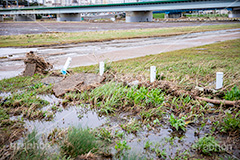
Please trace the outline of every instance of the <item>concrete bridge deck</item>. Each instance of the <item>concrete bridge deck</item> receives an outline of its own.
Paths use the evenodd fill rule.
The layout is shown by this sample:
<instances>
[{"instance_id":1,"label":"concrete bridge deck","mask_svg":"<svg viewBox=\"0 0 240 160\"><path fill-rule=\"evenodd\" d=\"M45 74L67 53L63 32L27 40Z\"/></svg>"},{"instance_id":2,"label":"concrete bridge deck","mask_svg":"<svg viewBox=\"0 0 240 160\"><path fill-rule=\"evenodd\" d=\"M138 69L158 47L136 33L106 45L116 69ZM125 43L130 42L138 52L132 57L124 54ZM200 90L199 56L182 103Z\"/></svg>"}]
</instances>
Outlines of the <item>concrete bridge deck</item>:
<instances>
[{"instance_id":1,"label":"concrete bridge deck","mask_svg":"<svg viewBox=\"0 0 240 160\"><path fill-rule=\"evenodd\" d=\"M126 22L141 22L152 21L152 11L167 10L193 9L203 9L208 8L217 9L230 8L234 8L234 17L240 13L240 0L164 0L162 1L141 2L129 3L110 4L92 5L74 6L52 7L23 8L3 9L0 10L0 15L15 15L24 17L18 20L26 20L29 15L44 14L58 14L58 21L81 21L80 13L101 12L118 12L122 11L126 12ZM35 20L34 17L30 17L29 20Z\"/></svg>"}]
</instances>

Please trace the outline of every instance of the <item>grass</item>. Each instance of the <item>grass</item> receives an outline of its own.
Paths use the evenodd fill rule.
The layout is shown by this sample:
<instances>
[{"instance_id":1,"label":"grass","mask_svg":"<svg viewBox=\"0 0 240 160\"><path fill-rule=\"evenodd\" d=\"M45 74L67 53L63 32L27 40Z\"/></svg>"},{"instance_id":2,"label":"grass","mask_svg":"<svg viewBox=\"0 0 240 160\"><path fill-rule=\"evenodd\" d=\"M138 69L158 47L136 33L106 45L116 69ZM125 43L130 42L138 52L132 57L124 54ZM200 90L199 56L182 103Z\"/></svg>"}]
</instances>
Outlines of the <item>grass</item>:
<instances>
[{"instance_id":1,"label":"grass","mask_svg":"<svg viewBox=\"0 0 240 160\"><path fill-rule=\"evenodd\" d=\"M121 141L123 142L119 141L116 143L115 148L118 152L122 152L126 150L130 150L132 148L128 145L127 144L126 140Z\"/></svg>"},{"instance_id":2,"label":"grass","mask_svg":"<svg viewBox=\"0 0 240 160\"><path fill-rule=\"evenodd\" d=\"M63 33L54 33L34 34L18 35L4 36L0 36L0 47L24 47L43 46L47 46L63 44L78 43L84 42L103 41L121 39L131 38L156 37L167 36L180 35L188 33L219 30L228 29L239 28L240 24L229 24L225 25L218 25L191 27L164 28L145 29L123 30L103 31L85 32Z\"/></svg>"},{"instance_id":3,"label":"grass","mask_svg":"<svg viewBox=\"0 0 240 160\"><path fill-rule=\"evenodd\" d=\"M185 121L186 117L182 117L178 119L179 118L175 118L175 117L172 113L169 120L171 125L176 131L181 130L186 131L185 125L186 125Z\"/></svg>"},{"instance_id":4,"label":"grass","mask_svg":"<svg viewBox=\"0 0 240 160\"><path fill-rule=\"evenodd\" d=\"M237 130L237 133L240 133L240 111L237 111L239 112L234 115L232 114L234 113L226 113L224 118L223 119L223 123L222 121L219 125L220 127L220 131L223 132L227 133L232 132L236 132Z\"/></svg>"},{"instance_id":5,"label":"grass","mask_svg":"<svg viewBox=\"0 0 240 160\"><path fill-rule=\"evenodd\" d=\"M29 107L37 108L41 108L41 107L49 104L49 102L41 99L38 97L37 97L36 93L32 92L26 92L24 93L17 93L13 94L5 99L5 102L3 104L4 107L10 107L15 108L20 107L24 107L31 108Z\"/></svg>"},{"instance_id":6,"label":"grass","mask_svg":"<svg viewBox=\"0 0 240 160\"><path fill-rule=\"evenodd\" d=\"M66 158L66 156L62 156L58 154L54 154L49 151L51 150L47 150L53 147L48 146L50 145L40 143L38 134L36 130L34 130L26 136L23 143L19 146L15 148L14 149L13 153L11 153L11 158L9 159L16 160L37 160L41 159L52 160L70 160L70 158Z\"/></svg>"},{"instance_id":7,"label":"grass","mask_svg":"<svg viewBox=\"0 0 240 160\"><path fill-rule=\"evenodd\" d=\"M128 133L135 133L141 129L141 125L138 121L134 120L131 121L127 123L123 124L120 125L122 129L126 131Z\"/></svg>"},{"instance_id":8,"label":"grass","mask_svg":"<svg viewBox=\"0 0 240 160\"><path fill-rule=\"evenodd\" d=\"M164 99L164 93L159 89L153 89L149 90L148 88L144 87L136 88L138 87L131 87L125 86L121 83L110 82L96 88L90 92L89 97L91 97L89 100L93 105L94 106L100 109L100 113L105 114L113 113L115 111L120 108L123 108L129 106L140 106L148 108L158 107L163 103Z\"/></svg>"},{"instance_id":9,"label":"grass","mask_svg":"<svg viewBox=\"0 0 240 160\"><path fill-rule=\"evenodd\" d=\"M80 127L78 128L73 127L68 130L67 138L66 141L62 144L61 148L61 152L65 155L72 157L76 157L79 155L81 155L89 153L90 151L93 153L97 151L99 147L99 142L98 140L92 132L88 128L86 129Z\"/></svg>"},{"instance_id":10,"label":"grass","mask_svg":"<svg viewBox=\"0 0 240 160\"><path fill-rule=\"evenodd\" d=\"M228 17L228 14L200 14L202 15L194 14L187 14L184 16L189 17Z\"/></svg>"},{"instance_id":11,"label":"grass","mask_svg":"<svg viewBox=\"0 0 240 160\"><path fill-rule=\"evenodd\" d=\"M179 86L183 88L189 89L193 88L197 86L203 87L208 86L214 82L216 77L216 72L224 72L224 88L229 90L235 85L240 88L240 72L239 74L240 66L240 39L235 40L231 40L192 48L169 52L158 54L160 55L151 55L143 57L120 61L111 63L111 69L117 72L122 74L129 75L134 78L139 75L149 77L149 68L153 65L157 67L157 72L162 74L165 80L175 82ZM97 64L92 66L78 67L71 70L77 72L85 71L86 72L95 72L98 68Z\"/></svg>"},{"instance_id":12,"label":"grass","mask_svg":"<svg viewBox=\"0 0 240 160\"><path fill-rule=\"evenodd\" d=\"M192 146L192 147L197 150L206 155L212 155L212 153L218 153L222 151L221 147L220 147L219 143L214 137L210 136L205 136L201 138Z\"/></svg>"},{"instance_id":13,"label":"grass","mask_svg":"<svg viewBox=\"0 0 240 160\"><path fill-rule=\"evenodd\" d=\"M31 77L25 76L27 77L21 76L17 76L12 78L6 79L4 79L0 80L0 90L3 92L9 92L9 91L13 92L24 88L33 89L37 89L45 86L41 85L43 86L39 86L40 81L43 77L42 75L36 74L35 75Z\"/></svg>"},{"instance_id":14,"label":"grass","mask_svg":"<svg viewBox=\"0 0 240 160\"><path fill-rule=\"evenodd\" d=\"M153 16L154 19L163 19L165 15L165 13L154 13Z\"/></svg>"},{"instance_id":15,"label":"grass","mask_svg":"<svg viewBox=\"0 0 240 160\"><path fill-rule=\"evenodd\" d=\"M236 100L240 100L240 89L235 85L231 90L226 92L224 98L224 99L233 101Z\"/></svg>"}]
</instances>

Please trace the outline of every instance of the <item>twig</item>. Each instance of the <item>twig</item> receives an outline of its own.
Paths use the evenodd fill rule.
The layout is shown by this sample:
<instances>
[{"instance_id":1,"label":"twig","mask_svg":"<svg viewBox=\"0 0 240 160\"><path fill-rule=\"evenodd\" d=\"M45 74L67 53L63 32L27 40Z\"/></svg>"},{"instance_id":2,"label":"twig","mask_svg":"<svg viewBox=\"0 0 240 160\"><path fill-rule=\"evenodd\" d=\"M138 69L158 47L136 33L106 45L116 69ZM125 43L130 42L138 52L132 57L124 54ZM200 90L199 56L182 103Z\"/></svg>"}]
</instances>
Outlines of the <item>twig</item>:
<instances>
[{"instance_id":1,"label":"twig","mask_svg":"<svg viewBox=\"0 0 240 160\"><path fill-rule=\"evenodd\" d=\"M195 100L196 99L203 101L204 101L215 104L221 104L233 106L238 105L240 104L240 100L236 101L221 100L217 100L201 97L195 96Z\"/></svg>"}]
</instances>

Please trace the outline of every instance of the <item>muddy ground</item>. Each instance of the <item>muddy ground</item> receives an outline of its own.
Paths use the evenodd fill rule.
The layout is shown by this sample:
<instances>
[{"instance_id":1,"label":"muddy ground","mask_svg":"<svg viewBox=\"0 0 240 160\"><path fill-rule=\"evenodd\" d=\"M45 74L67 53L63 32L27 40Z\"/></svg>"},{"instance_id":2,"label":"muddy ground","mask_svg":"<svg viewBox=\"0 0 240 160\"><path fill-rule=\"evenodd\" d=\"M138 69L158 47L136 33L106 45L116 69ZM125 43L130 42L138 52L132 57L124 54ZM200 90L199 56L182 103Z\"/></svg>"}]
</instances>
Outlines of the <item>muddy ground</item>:
<instances>
[{"instance_id":1,"label":"muddy ground","mask_svg":"<svg viewBox=\"0 0 240 160\"><path fill-rule=\"evenodd\" d=\"M112 30L132 29L149 28L158 28L179 27L190 26L217 25L222 24L239 23L237 22L189 22L181 23L183 22L174 23L176 22L168 23L164 22L152 23L128 23L122 22L116 23L118 22L112 23L99 23L77 22L41 22L38 21L34 22L20 22L0 23L0 35L9 35L30 34L38 34L46 32L72 32L91 31Z\"/></svg>"},{"instance_id":2,"label":"muddy ground","mask_svg":"<svg viewBox=\"0 0 240 160\"><path fill-rule=\"evenodd\" d=\"M35 129L41 137L40 145L47 144L54 141L57 136L49 140L49 138L54 131L55 130L65 131L68 127L79 127L80 125L84 127L90 127L93 129L97 129L98 136L103 139L110 142L105 151L113 155L113 159L122 159L118 157L120 152L116 147L117 144L125 141L130 149L126 149L135 156L139 156L148 159L192 159L197 158L210 159L214 159L214 157L226 159L228 158L237 159L239 158L239 143L238 136L227 136L223 134L214 134L217 139L221 141L222 146L227 146L226 151L214 154L210 156L202 155L191 147L198 139L203 137L207 134L211 134L213 130L212 125L214 125L214 118L219 118L224 114L219 111L219 106L211 104L206 104L203 113L210 117L209 120L206 116L201 117L197 120L195 120L189 116L186 122L186 132L180 131L176 131L168 122L169 117L168 113L174 112L178 118L190 111L190 107L194 107L199 108L192 111L197 113L200 106L204 105L204 103L194 104L193 99L188 100L187 104L181 104L187 99L185 98L176 103L183 106L179 109L174 107L171 95L166 92L163 103L160 107L156 108L153 104L149 104L142 108L141 105L136 105L131 106L131 104L119 108L115 106L111 106L117 109L113 112L109 111L102 111L104 108L104 102L102 108L98 108L96 102L101 103L105 100L98 97L93 101L78 99L81 93L71 92L59 98L56 97L52 94L48 94L38 95L38 97L49 102L49 104L40 109L43 112L47 112L54 115L50 121L43 119L41 121L20 115L10 117L11 120L15 120L24 119L24 127L30 132ZM162 85L164 82L157 82L152 84L143 82L150 88L158 88L166 85ZM54 145L47 149L51 150L51 154L55 153L59 153L59 146ZM105 86L109 84L114 92L114 85L120 85L110 82L104 82ZM24 138L21 138L10 146L13 146L17 143L21 144ZM10 95L6 93L0 93L0 96L5 98ZM94 97L93 90L87 94ZM99 159L110 159L108 158L99 156ZM200 125L197 123L202 123L205 125ZM240 106L236 106L236 110ZM163 96L162 94L157 96Z\"/></svg>"}]
</instances>

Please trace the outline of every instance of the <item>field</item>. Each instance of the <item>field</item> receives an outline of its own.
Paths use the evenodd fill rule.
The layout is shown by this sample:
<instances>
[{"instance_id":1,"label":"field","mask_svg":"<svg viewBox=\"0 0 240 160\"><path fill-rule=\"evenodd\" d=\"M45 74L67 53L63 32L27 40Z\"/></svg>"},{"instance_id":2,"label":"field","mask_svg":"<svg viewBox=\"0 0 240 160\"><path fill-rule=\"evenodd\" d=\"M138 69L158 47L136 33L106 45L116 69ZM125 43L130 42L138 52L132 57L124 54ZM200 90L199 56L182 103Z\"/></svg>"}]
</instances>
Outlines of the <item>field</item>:
<instances>
[{"instance_id":1,"label":"field","mask_svg":"<svg viewBox=\"0 0 240 160\"><path fill-rule=\"evenodd\" d=\"M240 95L240 39L237 39L203 46L132 59L113 62L105 62L105 81L98 86L82 92L76 91L71 91L60 97L56 103L52 103L46 96L53 96L52 89L54 84L46 85L40 81L51 74L43 75L36 74L32 77L17 77L1 80L0 85L1 95L0 99L1 105L0 111L1 135L1 157L8 159L73 159L77 158L82 159L107 158L122 159L240 159L239 149L240 117L239 105ZM44 137L41 132L34 130L26 136L24 136L25 131L24 124L29 121L40 120L44 124L54 123L63 120L54 115L67 112L71 108L81 109L83 111L71 113L71 116L77 115L80 120L86 115L86 111L91 111L104 118L104 122L97 127L92 128L76 125L65 128L58 127L53 129ZM123 31L108 31L113 33L112 37L106 37L101 34L106 32L88 33L96 40L115 37L122 38L128 36L140 36L134 33L119 34ZM70 68L68 76L81 72L98 74L98 65ZM163 33L150 28L149 32L138 30L138 34L152 36L150 33L155 32L158 36L168 34L180 34L194 30L190 27L184 30L179 29L173 33L171 29ZM216 72L224 72L224 84L223 88L215 92L215 78ZM157 81L153 83L149 82L150 66L157 66ZM228 105L223 101L219 104L197 99L197 97L218 101L222 100L236 102L232 105ZM14 148L10 144L18 139L23 139L23 146ZM211 27L195 29L194 31L227 28L222 26L217 28ZM48 145L58 148L53 151L46 149ZM31 35L31 40L41 35ZM196 86L205 90L195 90ZM41 148L37 145L42 144L46 147ZM99 124L100 119L94 122ZM71 33L58 33L69 35ZM86 35L85 40L89 40Z\"/></svg>"},{"instance_id":2,"label":"field","mask_svg":"<svg viewBox=\"0 0 240 160\"><path fill-rule=\"evenodd\" d=\"M87 42L97 42L120 39L136 38L153 37L159 37L179 35L190 33L219 30L239 28L240 24L225 24L223 25L214 25L202 26L202 25L190 27L162 28L143 29L121 30L103 31L81 32L74 32L70 33L62 32L51 32L40 34L32 34L1 36L0 39L0 47L28 47L47 46L76 43Z\"/></svg>"}]
</instances>

